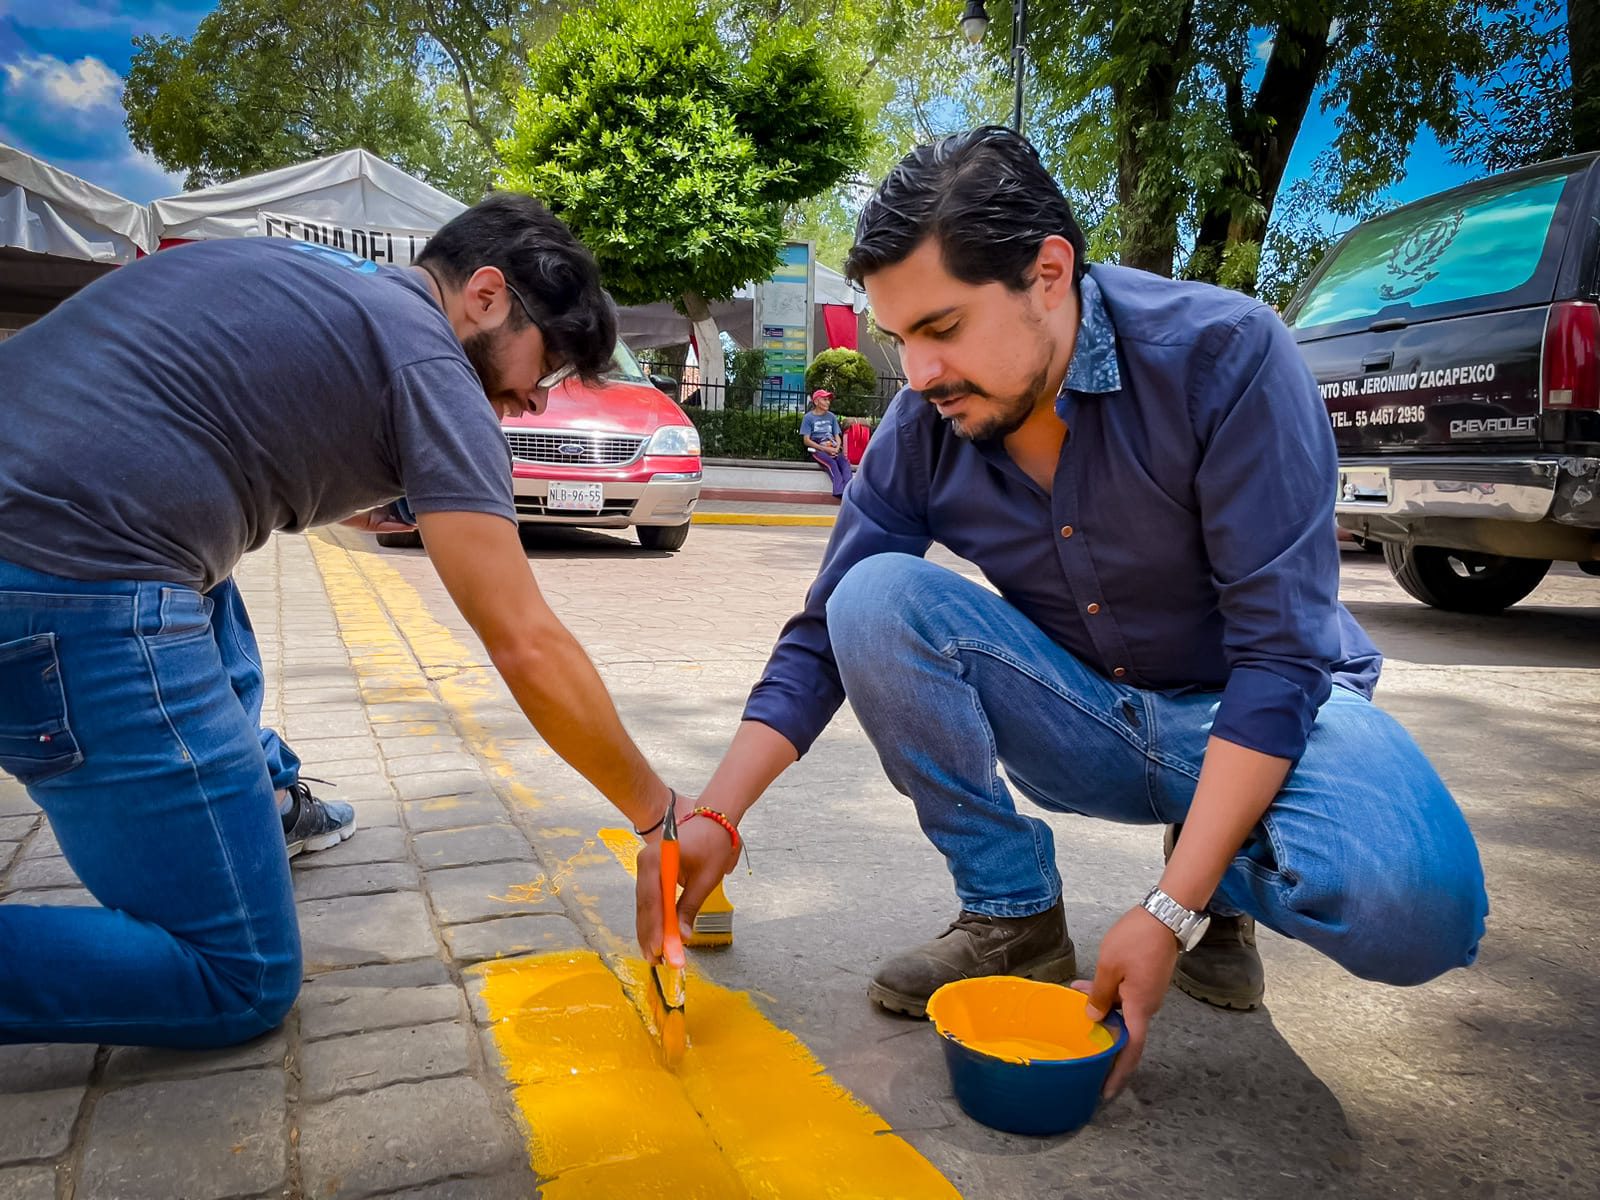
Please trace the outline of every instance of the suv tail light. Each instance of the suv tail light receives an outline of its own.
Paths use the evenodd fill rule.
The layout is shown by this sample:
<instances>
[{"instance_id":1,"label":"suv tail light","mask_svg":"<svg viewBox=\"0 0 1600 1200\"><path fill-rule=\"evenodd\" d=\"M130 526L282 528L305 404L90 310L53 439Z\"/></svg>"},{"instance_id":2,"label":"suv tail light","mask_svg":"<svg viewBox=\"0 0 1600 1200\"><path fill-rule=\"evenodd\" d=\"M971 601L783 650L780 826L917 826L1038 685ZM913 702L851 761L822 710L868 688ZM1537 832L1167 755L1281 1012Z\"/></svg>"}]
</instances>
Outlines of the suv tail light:
<instances>
[{"instance_id":1,"label":"suv tail light","mask_svg":"<svg viewBox=\"0 0 1600 1200\"><path fill-rule=\"evenodd\" d=\"M1600 409L1600 308L1595 303L1568 301L1552 304L1548 315L1543 347L1541 377L1541 396L1544 409Z\"/></svg>"}]
</instances>

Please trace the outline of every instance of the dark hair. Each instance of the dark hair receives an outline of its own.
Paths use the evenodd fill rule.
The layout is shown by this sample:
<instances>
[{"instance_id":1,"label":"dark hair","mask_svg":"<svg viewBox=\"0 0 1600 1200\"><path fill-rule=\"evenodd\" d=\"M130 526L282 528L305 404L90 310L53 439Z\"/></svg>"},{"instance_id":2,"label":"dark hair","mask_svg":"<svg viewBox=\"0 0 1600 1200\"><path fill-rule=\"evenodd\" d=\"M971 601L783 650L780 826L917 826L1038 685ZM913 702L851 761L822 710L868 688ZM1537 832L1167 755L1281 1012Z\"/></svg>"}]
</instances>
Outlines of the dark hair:
<instances>
[{"instance_id":1,"label":"dark hair","mask_svg":"<svg viewBox=\"0 0 1600 1200\"><path fill-rule=\"evenodd\" d=\"M918 147L900 161L866 203L858 218L855 241L846 259L845 274L856 285L873 272L903 261L930 235L939 239L944 266L954 277L972 285L998 281L1013 290L1023 290L1029 283L1028 273L1046 236L1060 235L1074 247L1074 283L1080 280L1088 268L1085 238L1060 187L1043 166L1035 147L1019 134L1003 127L985 126Z\"/></svg>"},{"instance_id":2,"label":"dark hair","mask_svg":"<svg viewBox=\"0 0 1600 1200\"><path fill-rule=\"evenodd\" d=\"M433 271L443 282L461 288L476 270L488 265L500 270L526 303L549 349L575 366L579 375L592 384L611 364L617 340L617 317L614 304L602 287L595 258L557 217L535 198L522 193L494 192L444 225L428 241L415 263ZM512 328L519 328L524 320L521 306L511 301Z\"/></svg>"}]
</instances>

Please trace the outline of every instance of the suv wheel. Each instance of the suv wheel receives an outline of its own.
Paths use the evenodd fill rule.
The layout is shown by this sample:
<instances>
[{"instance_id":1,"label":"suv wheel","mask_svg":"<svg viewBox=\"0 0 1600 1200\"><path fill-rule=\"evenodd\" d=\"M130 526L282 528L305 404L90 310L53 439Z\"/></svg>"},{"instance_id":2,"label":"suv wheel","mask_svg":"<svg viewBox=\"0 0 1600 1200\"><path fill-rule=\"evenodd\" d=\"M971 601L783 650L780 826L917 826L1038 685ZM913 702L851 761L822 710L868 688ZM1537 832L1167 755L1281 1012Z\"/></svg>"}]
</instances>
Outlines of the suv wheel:
<instances>
[{"instance_id":1,"label":"suv wheel","mask_svg":"<svg viewBox=\"0 0 1600 1200\"><path fill-rule=\"evenodd\" d=\"M1537 587L1551 566L1551 560L1515 558L1436 547L1384 543L1384 558L1395 579L1408 594L1429 605L1449 611L1484 614L1499 612L1523 599Z\"/></svg>"},{"instance_id":2,"label":"suv wheel","mask_svg":"<svg viewBox=\"0 0 1600 1200\"><path fill-rule=\"evenodd\" d=\"M641 545L645 549L664 551L676 551L684 545L689 531L689 522L674 526L656 526L642 525L636 526L636 532Z\"/></svg>"}]
</instances>

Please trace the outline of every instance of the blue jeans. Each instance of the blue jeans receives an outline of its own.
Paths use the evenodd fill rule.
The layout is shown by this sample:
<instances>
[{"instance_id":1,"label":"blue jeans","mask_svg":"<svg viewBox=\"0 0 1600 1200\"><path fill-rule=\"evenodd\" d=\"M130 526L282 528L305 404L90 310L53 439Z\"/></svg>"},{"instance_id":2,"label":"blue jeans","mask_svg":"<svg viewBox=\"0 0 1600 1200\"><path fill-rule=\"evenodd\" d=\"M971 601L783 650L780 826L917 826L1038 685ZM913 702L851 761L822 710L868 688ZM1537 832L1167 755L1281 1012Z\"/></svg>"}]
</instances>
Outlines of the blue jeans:
<instances>
[{"instance_id":1,"label":"blue jeans","mask_svg":"<svg viewBox=\"0 0 1600 1200\"><path fill-rule=\"evenodd\" d=\"M270 768L259 727L260 675L237 593L225 584L214 600L187 587L150 582L68 580L0 561L0 766L21 780L48 817L67 861L103 907L0 905L0 1042L67 1041L202 1047L239 1043L278 1025L293 1003L302 977L299 940L272 771L292 772L292 753Z\"/></svg>"},{"instance_id":2,"label":"blue jeans","mask_svg":"<svg viewBox=\"0 0 1600 1200\"><path fill-rule=\"evenodd\" d=\"M1127 823L1181 823L1191 803L1219 694L1164 694L1109 681L1065 651L1002 598L951 571L910 556L886 553L860 562L844 577L827 604L828 627L847 694L894 787L912 799L924 832L946 859L964 909L1010 918L1043 912L1058 901L1062 889L1050 826L1019 812L997 765L1015 789L1042 808ZM1213 907L1239 909L1280 933L1309 944L1360 977L1398 984L1417 984L1474 960L1488 909L1477 846L1462 814L1440 778L1402 727L1372 702L1337 686L1319 714L1305 753L1219 886ZM1154 878L1127 881L1130 907Z\"/></svg>"}]
</instances>

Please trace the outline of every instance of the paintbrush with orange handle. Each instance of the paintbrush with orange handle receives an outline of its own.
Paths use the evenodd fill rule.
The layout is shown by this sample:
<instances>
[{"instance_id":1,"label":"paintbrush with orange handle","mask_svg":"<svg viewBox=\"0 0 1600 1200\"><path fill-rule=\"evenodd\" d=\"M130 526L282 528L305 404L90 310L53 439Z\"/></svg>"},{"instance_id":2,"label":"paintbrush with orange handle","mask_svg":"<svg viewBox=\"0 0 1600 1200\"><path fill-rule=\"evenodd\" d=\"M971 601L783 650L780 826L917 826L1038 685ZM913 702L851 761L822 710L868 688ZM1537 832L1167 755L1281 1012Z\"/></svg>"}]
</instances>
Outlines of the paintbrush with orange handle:
<instances>
[{"instance_id":1,"label":"paintbrush with orange handle","mask_svg":"<svg viewBox=\"0 0 1600 1200\"><path fill-rule=\"evenodd\" d=\"M661 962L652 966L652 1005L660 1035L663 1056L668 1067L677 1067L687 1047L685 1007L685 954L678 923L676 899L680 862L675 806L669 806L664 819L660 858L660 878L663 930Z\"/></svg>"}]
</instances>

